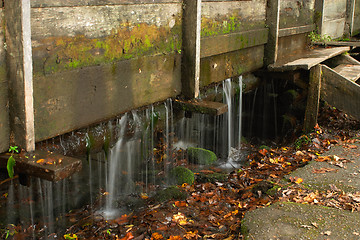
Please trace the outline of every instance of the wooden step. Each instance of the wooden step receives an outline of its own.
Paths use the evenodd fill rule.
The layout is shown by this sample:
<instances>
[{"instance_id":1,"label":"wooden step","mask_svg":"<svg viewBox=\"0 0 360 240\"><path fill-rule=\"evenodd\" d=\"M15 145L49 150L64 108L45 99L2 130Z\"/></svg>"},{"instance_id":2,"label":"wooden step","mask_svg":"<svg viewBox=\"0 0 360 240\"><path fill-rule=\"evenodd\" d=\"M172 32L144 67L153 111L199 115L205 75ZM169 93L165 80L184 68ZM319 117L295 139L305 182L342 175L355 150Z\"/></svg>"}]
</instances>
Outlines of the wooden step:
<instances>
[{"instance_id":1,"label":"wooden step","mask_svg":"<svg viewBox=\"0 0 360 240\"><path fill-rule=\"evenodd\" d=\"M16 174L21 174L23 175L36 177L50 181L58 181L68 177L77 172L81 170L82 166L82 160L62 155L50 152L42 151L36 151L31 153L24 153L16 154L13 156L16 162L14 169ZM1 167L5 167L10 154L6 153L0 155L0 159Z\"/></svg>"},{"instance_id":2,"label":"wooden step","mask_svg":"<svg viewBox=\"0 0 360 240\"><path fill-rule=\"evenodd\" d=\"M345 64L341 64L334 68L334 72L335 71L344 77L354 82L358 80L360 77L360 65L353 65Z\"/></svg>"},{"instance_id":3,"label":"wooden step","mask_svg":"<svg viewBox=\"0 0 360 240\"><path fill-rule=\"evenodd\" d=\"M272 71L290 71L302 69L307 70L329 59L339 55L350 50L350 47L335 47L333 48L319 48L302 52L298 54L292 56L288 56L288 58L278 61L274 64L268 65L268 69Z\"/></svg>"},{"instance_id":4,"label":"wooden step","mask_svg":"<svg viewBox=\"0 0 360 240\"><path fill-rule=\"evenodd\" d=\"M218 102L207 101L201 100L195 100L197 99L189 101L176 100L175 102L179 108L185 111L189 112L193 112L212 115L217 116L217 115L221 115L227 112L228 112L228 107L226 104Z\"/></svg>"}]
</instances>

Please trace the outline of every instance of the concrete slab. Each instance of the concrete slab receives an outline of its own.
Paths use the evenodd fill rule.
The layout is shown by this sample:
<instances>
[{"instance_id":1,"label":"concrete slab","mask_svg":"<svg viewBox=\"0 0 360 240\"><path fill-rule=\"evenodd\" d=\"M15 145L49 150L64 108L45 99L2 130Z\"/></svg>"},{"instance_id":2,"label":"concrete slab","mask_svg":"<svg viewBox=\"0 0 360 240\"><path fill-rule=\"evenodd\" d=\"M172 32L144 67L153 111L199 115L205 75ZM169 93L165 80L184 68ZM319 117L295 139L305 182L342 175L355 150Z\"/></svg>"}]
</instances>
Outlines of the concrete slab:
<instances>
[{"instance_id":1,"label":"concrete slab","mask_svg":"<svg viewBox=\"0 0 360 240\"><path fill-rule=\"evenodd\" d=\"M322 240L326 239L333 240L345 239L350 240L360 239L360 232L359 228L360 222L360 212L353 212L313 205L288 202L278 202L268 207L262 208L247 212L242 223L242 229L246 239L267 240L303 240L307 239L316 240L314 239Z\"/></svg>"},{"instance_id":2,"label":"concrete slab","mask_svg":"<svg viewBox=\"0 0 360 240\"><path fill-rule=\"evenodd\" d=\"M340 167L330 164L326 162L319 162L313 161L304 167L296 170L286 177L288 179L291 177L298 177L303 179L303 184L304 184L312 189L325 190L331 190L330 185L334 185L338 188L346 192L355 192L360 191L360 143L355 143L347 146L352 146L347 148L340 146L332 147L329 151L324 154L329 155L335 155L353 162L344 163L344 167ZM337 170L323 173L313 173L318 169L322 168L328 168Z\"/></svg>"},{"instance_id":3,"label":"concrete slab","mask_svg":"<svg viewBox=\"0 0 360 240\"><path fill-rule=\"evenodd\" d=\"M271 71L289 71L303 69L308 70L318 64L326 60L339 55L350 50L350 47L335 47L333 48L319 48L312 50L305 51L301 53L294 55L270 65L267 67Z\"/></svg>"}]
</instances>

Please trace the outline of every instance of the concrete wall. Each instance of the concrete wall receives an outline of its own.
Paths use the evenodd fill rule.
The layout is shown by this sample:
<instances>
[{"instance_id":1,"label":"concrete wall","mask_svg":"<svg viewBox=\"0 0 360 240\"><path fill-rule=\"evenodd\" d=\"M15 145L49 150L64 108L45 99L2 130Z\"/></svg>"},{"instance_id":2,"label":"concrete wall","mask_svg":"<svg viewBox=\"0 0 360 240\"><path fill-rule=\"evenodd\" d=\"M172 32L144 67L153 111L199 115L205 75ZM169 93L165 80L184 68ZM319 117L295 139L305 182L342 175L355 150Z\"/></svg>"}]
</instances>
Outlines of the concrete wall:
<instances>
[{"instance_id":1,"label":"concrete wall","mask_svg":"<svg viewBox=\"0 0 360 240\"><path fill-rule=\"evenodd\" d=\"M355 3L355 8L353 28L353 35L356 35L360 33L360 0L356 0Z\"/></svg>"},{"instance_id":2,"label":"concrete wall","mask_svg":"<svg viewBox=\"0 0 360 240\"><path fill-rule=\"evenodd\" d=\"M113 117L125 111L176 96L181 91L180 74L181 22L182 4L177 1L152 1L156 3L140 5L130 3L142 1L90 1L94 5L84 6L73 7L67 6L69 1L37 1L33 3L32 14L32 38L34 66L34 81L35 117L36 141L41 140ZM112 6L103 4L112 2Z\"/></svg>"},{"instance_id":3,"label":"concrete wall","mask_svg":"<svg viewBox=\"0 0 360 240\"><path fill-rule=\"evenodd\" d=\"M347 0L325 0L324 3L324 17L322 27L322 32L321 30L322 35L326 35L331 37L332 38L339 38L343 36L344 35L344 31L346 19L346 12Z\"/></svg>"},{"instance_id":4,"label":"concrete wall","mask_svg":"<svg viewBox=\"0 0 360 240\"><path fill-rule=\"evenodd\" d=\"M6 70L6 59L5 48L4 33L3 28L0 28L0 152L6 151L9 146L9 131L10 133L9 127L8 104L8 84ZM0 12L0 26L4 26L4 18L2 6L1 5Z\"/></svg>"},{"instance_id":5,"label":"concrete wall","mask_svg":"<svg viewBox=\"0 0 360 240\"><path fill-rule=\"evenodd\" d=\"M205 86L211 83L222 81L227 78L258 69L263 66L264 48L264 44L267 42L268 32L265 26L266 4L266 0L254 0L252 1L230 1L226 2L204 1L202 5L201 34L201 63L200 86Z\"/></svg>"},{"instance_id":6,"label":"concrete wall","mask_svg":"<svg viewBox=\"0 0 360 240\"><path fill-rule=\"evenodd\" d=\"M279 19L280 23L279 36L278 55L278 59L287 58L291 54L296 54L304 50L308 43L307 35L312 31L315 30L314 20L315 16L315 0L304 0L300 1L296 0L280 0L280 14Z\"/></svg>"},{"instance_id":7,"label":"concrete wall","mask_svg":"<svg viewBox=\"0 0 360 240\"><path fill-rule=\"evenodd\" d=\"M43 140L114 117L126 111L179 95L181 91L182 42L183 38L183 14L186 9L183 0L31 0L31 16L35 125L36 142ZM268 8L268 0L203 0L201 5L200 80L200 87L229 78L264 67L265 47L269 40L269 26L265 24ZM279 59L298 52L306 47L308 33L314 30L315 12L315 0L280 0L280 25L278 33L278 53ZM0 127L5 130L0 133L0 152L8 146L8 127L7 100L5 87L0 87ZM325 27L334 23L342 23L345 0L326 0ZM0 33L0 71L0 84L6 85L4 50Z\"/></svg>"}]
</instances>

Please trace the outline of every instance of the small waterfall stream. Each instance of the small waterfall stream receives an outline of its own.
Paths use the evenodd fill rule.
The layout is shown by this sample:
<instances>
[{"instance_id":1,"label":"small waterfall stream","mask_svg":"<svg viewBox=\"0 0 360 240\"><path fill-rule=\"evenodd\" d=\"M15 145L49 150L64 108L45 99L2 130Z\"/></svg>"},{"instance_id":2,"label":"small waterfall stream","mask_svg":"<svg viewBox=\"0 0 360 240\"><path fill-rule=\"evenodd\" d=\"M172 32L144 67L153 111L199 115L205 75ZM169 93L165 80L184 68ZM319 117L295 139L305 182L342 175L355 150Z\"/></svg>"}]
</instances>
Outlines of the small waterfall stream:
<instances>
[{"instance_id":1,"label":"small waterfall stream","mask_svg":"<svg viewBox=\"0 0 360 240\"><path fill-rule=\"evenodd\" d=\"M37 229L44 228L45 235L49 235L59 230L58 225L67 225L63 217L70 209L79 208L87 204L97 208L89 210L97 214L101 214L106 218L113 218L128 211L127 206L123 207L121 197L133 194L151 194L151 189L164 186L168 183L166 175L176 162L175 156L184 159L185 155L177 155L177 149L185 149L189 146L199 147L212 150L227 163L228 156L230 164L226 168L237 167L238 160L233 154L235 147L239 149L242 137L243 79L241 75L236 82L228 79L214 87L213 91L216 96L223 95L223 102L227 104L229 109L227 113L221 116L210 116L194 112L190 118L185 112L175 112L174 102L170 99L159 105L151 105L147 108L126 113L117 120L101 124L93 130L88 129L83 132L75 132L68 134L68 140L64 137L47 141L41 145L50 148L57 146L56 141L59 141L59 150L65 153L71 153L70 147L77 147L85 144L85 137L89 148L100 144L90 142L101 137L104 141L101 152L94 153L89 150L87 159L83 161L84 168L82 172L60 182L54 183L32 178L30 187L11 184L8 190L7 205L7 219L1 222L6 223L25 223L19 211L23 212L30 221L26 223ZM16 207L27 198L28 203L19 209Z\"/></svg>"}]
</instances>

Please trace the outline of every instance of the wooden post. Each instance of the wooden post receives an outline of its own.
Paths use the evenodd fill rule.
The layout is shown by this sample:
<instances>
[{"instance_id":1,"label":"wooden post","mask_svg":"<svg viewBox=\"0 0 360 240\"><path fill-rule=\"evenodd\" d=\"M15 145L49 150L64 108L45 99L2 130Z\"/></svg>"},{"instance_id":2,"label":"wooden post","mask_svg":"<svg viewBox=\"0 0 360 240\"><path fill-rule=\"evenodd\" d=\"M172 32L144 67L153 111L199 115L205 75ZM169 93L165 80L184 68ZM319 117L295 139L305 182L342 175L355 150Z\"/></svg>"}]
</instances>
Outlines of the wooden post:
<instances>
[{"instance_id":1,"label":"wooden post","mask_svg":"<svg viewBox=\"0 0 360 240\"><path fill-rule=\"evenodd\" d=\"M317 122L317 118L319 109L320 95L321 84L322 72L322 68L320 64L318 64L310 69L310 74L309 85L307 103L305 114L304 127L304 131L307 132L311 132L314 128Z\"/></svg>"},{"instance_id":2,"label":"wooden post","mask_svg":"<svg viewBox=\"0 0 360 240\"><path fill-rule=\"evenodd\" d=\"M183 0L183 26L182 49L182 65L181 69L182 93L187 99L197 98L199 95L200 64L200 42L201 20L201 0Z\"/></svg>"},{"instance_id":3,"label":"wooden post","mask_svg":"<svg viewBox=\"0 0 360 240\"><path fill-rule=\"evenodd\" d=\"M5 11L6 33L7 55L7 60L9 75L9 99L10 123L13 139L12 143L21 147L29 151L35 150L34 114L33 103L32 53L31 40L31 33L30 0L20 0L16 1L5 1Z\"/></svg>"},{"instance_id":4,"label":"wooden post","mask_svg":"<svg viewBox=\"0 0 360 240\"><path fill-rule=\"evenodd\" d=\"M322 35L322 28L324 21L324 1L326 0L315 0L315 13L314 20L316 25L317 31L318 34Z\"/></svg>"},{"instance_id":5,"label":"wooden post","mask_svg":"<svg viewBox=\"0 0 360 240\"><path fill-rule=\"evenodd\" d=\"M278 51L279 26L280 6L280 0L268 0L267 2L267 6L266 15L267 13L266 22L267 26L268 24L269 30L269 35L265 50L265 57L264 61L266 66L275 63L277 59Z\"/></svg>"},{"instance_id":6,"label":"wooden post","mask_svg":"<svg viewBox=\"0 0 360 240\"><path fill-rule=\"evenodd\" d=\"M355 1L357 0L347 0L346 20L344 35L348 37L352 36L353 32L354 25L355 11Z\"/></svg>"}]
</instances>

